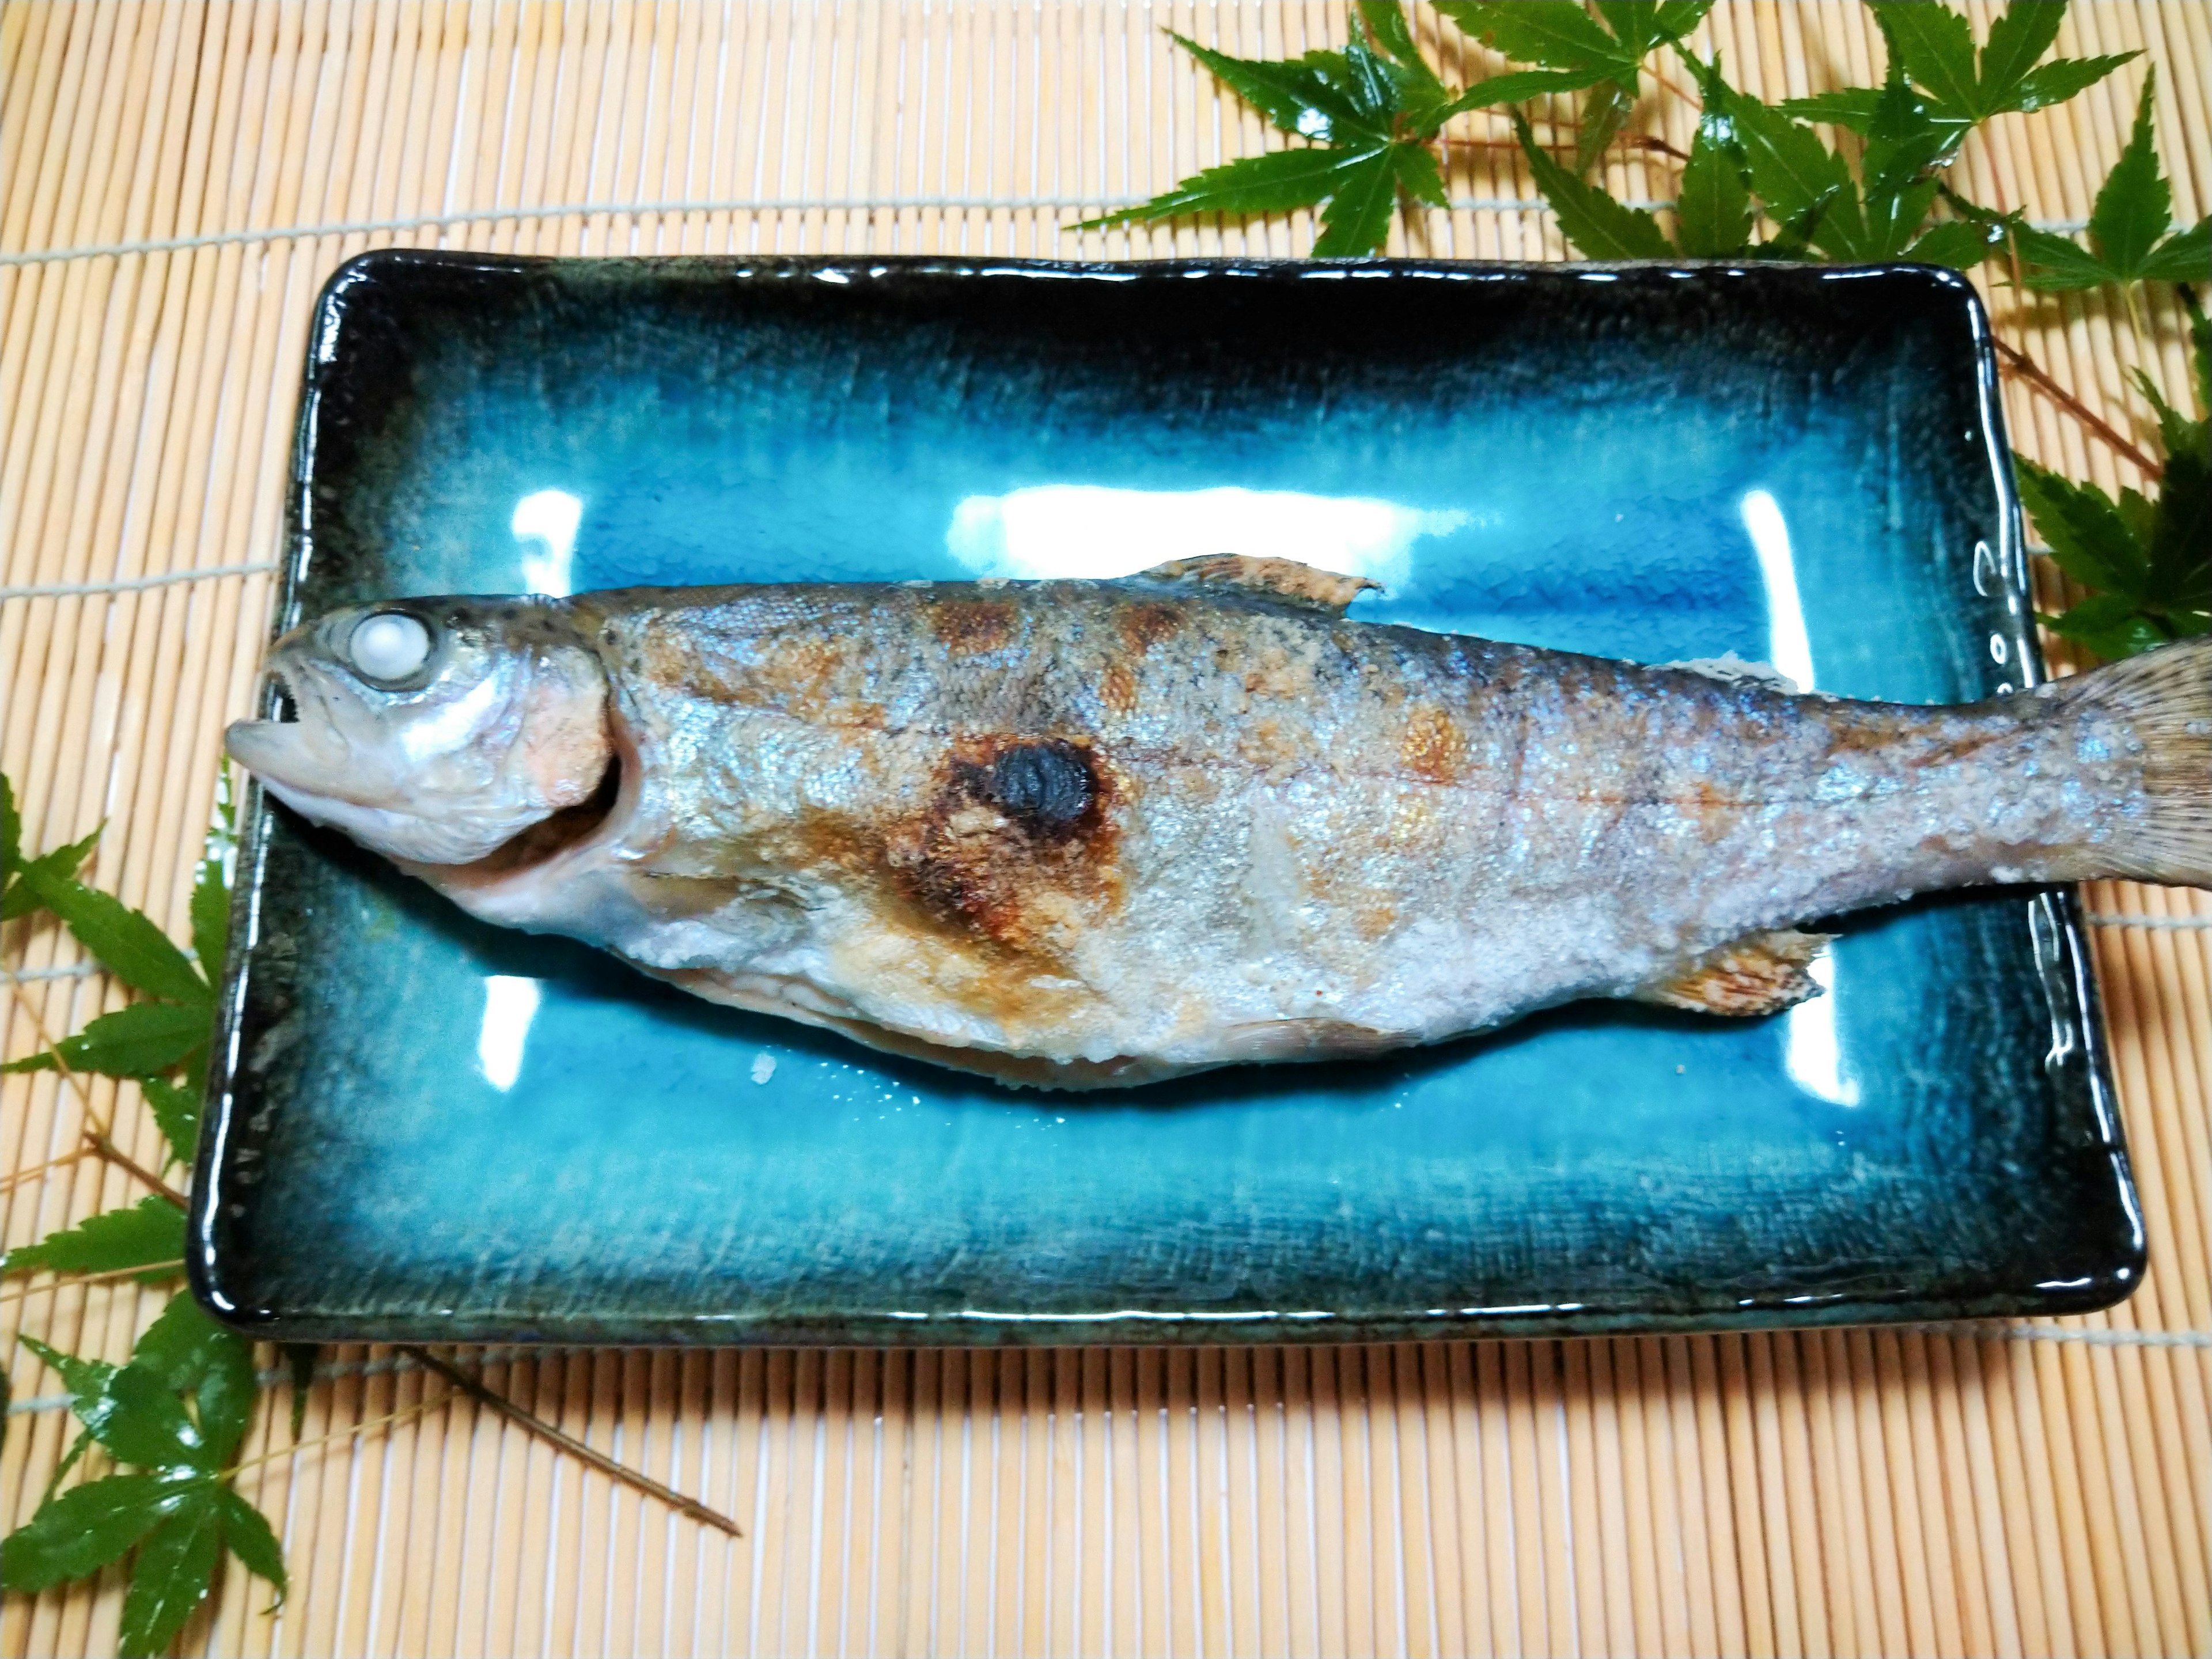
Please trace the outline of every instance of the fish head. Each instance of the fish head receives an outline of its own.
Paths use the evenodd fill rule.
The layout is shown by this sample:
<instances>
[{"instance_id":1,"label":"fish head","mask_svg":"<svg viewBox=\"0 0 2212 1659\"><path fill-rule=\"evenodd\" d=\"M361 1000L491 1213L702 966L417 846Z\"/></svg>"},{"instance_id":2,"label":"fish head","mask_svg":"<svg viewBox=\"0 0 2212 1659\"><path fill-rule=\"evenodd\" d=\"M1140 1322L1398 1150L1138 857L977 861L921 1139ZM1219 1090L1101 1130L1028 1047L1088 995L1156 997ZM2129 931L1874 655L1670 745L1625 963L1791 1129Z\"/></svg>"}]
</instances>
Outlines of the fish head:
<instances>
[{"instance_id":1,"label":"fish head","mask_svg":"<svg viewBox=\"0 0 2212 1659\"><path fill-rule=\"evenodd\" d=\"M236 722L227 730L227 748L273 795L313 823L335 827L368 848L406 863L450 866L480 860L538 824L598 798L616 768L605 672L566 602L518 599L411 599L336 611L284 634L271 647L264 670L270 718Z\"/></svg>"}]
</instances>

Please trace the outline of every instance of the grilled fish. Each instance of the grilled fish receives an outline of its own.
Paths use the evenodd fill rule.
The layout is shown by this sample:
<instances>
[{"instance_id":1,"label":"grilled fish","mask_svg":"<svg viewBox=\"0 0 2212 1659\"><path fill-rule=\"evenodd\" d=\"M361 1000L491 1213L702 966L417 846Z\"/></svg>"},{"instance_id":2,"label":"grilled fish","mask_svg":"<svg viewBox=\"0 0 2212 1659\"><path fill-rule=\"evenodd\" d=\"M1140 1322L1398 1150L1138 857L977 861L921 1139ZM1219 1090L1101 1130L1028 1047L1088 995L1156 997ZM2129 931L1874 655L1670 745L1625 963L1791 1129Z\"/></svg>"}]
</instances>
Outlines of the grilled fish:
<instances>
[{"instance_id":1,"label":"grilled fish","mask_svg":"<svg viewBox=\"0 0 2212 1659\"><path fill-rule=\"evenodd\" d=\"M1174 563L1122 580L768 586L601 592L565 599L435 597L336 611L281 638L268 666L291 718L233 725L228 747L281 802L379 852L482 919L584 939L699 995L1012 1083L1070 1088L1125 1085L1237 1062L1339 1057L1433 1042L1579 997L1627 997L1725 1014L1765 1014L1816 994L1808 921L1940 888L2122 876L2191 884L2212 881L2212 643L2191 643L1977 705L1927 708L1791 695L1771 685L1351 620L1345 611L1364 583L1282 561L1226 556Z\"/></svg>"}]
</instances>

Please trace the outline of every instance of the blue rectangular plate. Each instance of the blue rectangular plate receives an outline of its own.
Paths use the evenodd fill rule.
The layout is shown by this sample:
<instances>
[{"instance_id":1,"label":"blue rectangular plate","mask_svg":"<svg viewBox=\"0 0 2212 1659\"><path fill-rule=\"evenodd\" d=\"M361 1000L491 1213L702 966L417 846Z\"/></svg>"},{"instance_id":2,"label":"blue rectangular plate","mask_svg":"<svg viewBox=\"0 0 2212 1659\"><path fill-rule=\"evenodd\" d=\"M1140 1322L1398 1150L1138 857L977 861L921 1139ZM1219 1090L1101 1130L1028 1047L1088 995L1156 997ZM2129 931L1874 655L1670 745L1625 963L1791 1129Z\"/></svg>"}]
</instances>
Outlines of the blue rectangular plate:
<instances>
[{"instance_id":1,"label":"blue rectangular plate","mask_svg":"<svg viewBox=\"0 0 2212 1659\"><path fill-rule=\"evenodd\" d=\"M1332 1340L1693 1328L2081 1311L2132 1290L2144 1253L2069 895L1960 896L1844 921L1828 996L1777 1018L1730 1023L1613 1004L1562 1008L1493 1036L1358 1064L1235 1070L1117 1096L1019 1094L689 999L576 944L484 928L349 844L258 803L250 813L222 1041L194 1200L195 1285L222 1316L273 1338L943 1343ZM404 594L741 581L1114 573L1202 551L1277 552L1382 574L1370 617L1641 659L1768 659L1842 696L1946 702L1991 695L2039 674L1984 319L1966 283L1929 269L1533 268L1413 264L1063 265L944 260L546 262L390 251L350 263L320 301L299 433L283 626L334 605Z\"/></svg>"}]
</instances>

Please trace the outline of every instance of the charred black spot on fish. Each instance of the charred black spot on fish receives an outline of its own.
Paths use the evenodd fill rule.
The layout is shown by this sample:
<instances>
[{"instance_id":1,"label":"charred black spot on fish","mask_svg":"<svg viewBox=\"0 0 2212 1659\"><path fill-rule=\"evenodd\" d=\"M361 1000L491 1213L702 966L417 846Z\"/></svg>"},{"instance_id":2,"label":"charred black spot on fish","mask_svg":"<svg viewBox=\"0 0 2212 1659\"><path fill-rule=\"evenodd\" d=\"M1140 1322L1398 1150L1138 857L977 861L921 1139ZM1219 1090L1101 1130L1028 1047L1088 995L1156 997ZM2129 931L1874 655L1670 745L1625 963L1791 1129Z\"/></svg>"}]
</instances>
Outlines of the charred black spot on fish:
<instances>
[{"instance_id":1,"label":"charred black spot on fish","mask_svg":"<svg viewBox=\"0 0 2212 1659\"><path fill-rule=\"evenodd\" d=\"M1076 833L1097 800L1097 787L1090 757L1074 744L1060 740L1014 744L1002 751L985 768L967 767L975 793L1034 835L1061 840Z\"/></svg>"},{"instance_id":2,"label":"charred black spot on fish","mask_svg":"<svg viewBox=\"0 0 2212 1659\"><path fill-rule=\"evenodd\" d=\"M968 739L947 757L926 809L893 828L885 842L886 859L907 895L936 919L1018 951L1050 951L1053 939L1119 902L1120 878L1114 867L1115 837L1107 811L1114 788L1103 759L1084 744L1063 738Z\"/></svg>"}]
</instances>

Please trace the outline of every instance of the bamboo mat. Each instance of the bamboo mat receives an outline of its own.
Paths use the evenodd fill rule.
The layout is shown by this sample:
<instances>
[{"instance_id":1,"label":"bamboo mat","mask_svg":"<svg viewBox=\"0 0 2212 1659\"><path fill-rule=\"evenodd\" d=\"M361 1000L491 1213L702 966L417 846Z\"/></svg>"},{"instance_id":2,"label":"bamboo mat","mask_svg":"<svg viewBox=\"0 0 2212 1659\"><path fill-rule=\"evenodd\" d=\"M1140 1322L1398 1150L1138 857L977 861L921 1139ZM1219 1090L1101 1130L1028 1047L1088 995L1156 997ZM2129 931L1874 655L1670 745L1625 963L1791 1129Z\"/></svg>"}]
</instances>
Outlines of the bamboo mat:
<instances>
[{"instance_id":1,"label":"bamboo mat","mask_svg":"<svg viewBox=\"0 0 2212 1659\"><path fill-rule=\"evenodd\" d=\"M184 1644L208 1654L851 1653L2201 1654L2212 1650L2211 898L2112 884L2088 894L2119 1088L2153 1242L2149 1282L2110 1315L2035 1325L1679 1340L1191 1351L614 1352L490 1357L486 1382L592 1444L738 1518L742 1540L671 1515L380 1351L331 1351L307 1407L307 1449L249 1468L241 1485L278 1524L295 1579L285 1605L234 1570ZM0 15L0 756L38 847L109 823L93 873L183 933L191 865L210 813L221 726L245 708L269 607L296 380L313 295L341 258L393 243L532 252L940 251L1114 257L1300 252L1310 223L1067 236L1059 225L1261 144L1261 127L1167 46L1164 26L1255 56L1341 41L1342 6L1281 0L821 0L816 4L10 3ZM2055 113L2002 118L1969 143L1959 169L1969 196L2077 224L2124 141L2141 70L2132 67ZM2185 222L2212 197L2212 10L2201 0L2078 0L2060 46L2069 55L2144 48L2159 70L2159 139ZM2188 399L2178 310L2155 310L2148 339L2102 299L2021 304L1991 295L2000 332L2124 432L2144 432L2130 368ZM1751 89L1778 97L1876 75L1880 43L1856 3L1723 1L1698 36ZM1492 118L1463 121L1453 206L1401 233L1393 250L1452 257L1562 258L1563 247ZM0 1303L0 1327L118 1358L160 1300L127 1286L80 1286ZM29 1516L64 1439L53 1376L11 1346L15 1410L0 1468L0 1526ZM58 1656L112 1651L122 1580L0 1607L0 1652ZM0 952L51 1033L121 1000L54 930L13 926ZM119 1172L82 1159L0 1188L9 1244L138 1194ZM84 1103L48 1078L9 1078L0 1098L0 1166L28 1172L75 1147ZM2136 476L2045 393L2013 382L2006 412L2026 452L2112 488ZM158 1146L136 1094L94 1083L93 1100L142 1160ZM285 1453L286 1388L276 1383L245 1454ZM1668 176L1630 161L1611 180L1629 198L1665 196ZM39 1033L11 999L3 1052L27 1053ZM1686 110L1672 102L1649 126L1686 144Z\"/></svg>"}]
</instances>

